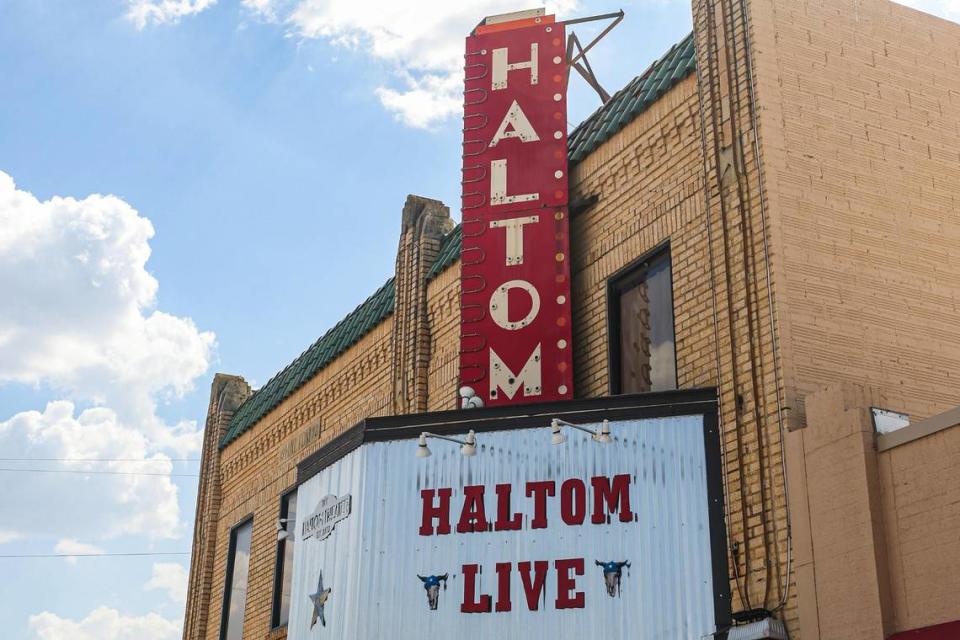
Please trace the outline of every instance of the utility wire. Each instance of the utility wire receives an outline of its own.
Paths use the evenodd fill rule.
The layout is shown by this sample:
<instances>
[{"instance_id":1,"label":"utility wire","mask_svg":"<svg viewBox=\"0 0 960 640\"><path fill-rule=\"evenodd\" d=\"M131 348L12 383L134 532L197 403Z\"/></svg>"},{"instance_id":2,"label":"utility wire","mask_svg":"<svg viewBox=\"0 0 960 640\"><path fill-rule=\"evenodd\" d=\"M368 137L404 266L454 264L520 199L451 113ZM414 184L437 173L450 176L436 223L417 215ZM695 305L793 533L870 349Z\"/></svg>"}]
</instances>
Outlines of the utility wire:
<instances>
[{"instance_id":1,"label":"utility wire","mask_svg":"<svg viewBox=\"0 0 960 640\"><path fill-rule=\"evenodd\" d=\"M73 474L96 475L123 475L146 476L183 477L199 477L199 474L165 473L143 472L105 471L95 470L91 471L85 470L63 469L29 469L7 468L0 468L0 472L27 473L62 473Z\"/></svg>"},{"instance_id":2,"label":"utility wire","mask_svg":"<svg viewBox=\"0 0 960 640\"><path fill-rule=\"evenodd\" d=\"M27 558L60 558L93 557L124 557L147 556L179 556L190 555L190 552L131 552L129 553L90 553L68 554L0 554L0 559Z\"/></svg>"}]
</instances>

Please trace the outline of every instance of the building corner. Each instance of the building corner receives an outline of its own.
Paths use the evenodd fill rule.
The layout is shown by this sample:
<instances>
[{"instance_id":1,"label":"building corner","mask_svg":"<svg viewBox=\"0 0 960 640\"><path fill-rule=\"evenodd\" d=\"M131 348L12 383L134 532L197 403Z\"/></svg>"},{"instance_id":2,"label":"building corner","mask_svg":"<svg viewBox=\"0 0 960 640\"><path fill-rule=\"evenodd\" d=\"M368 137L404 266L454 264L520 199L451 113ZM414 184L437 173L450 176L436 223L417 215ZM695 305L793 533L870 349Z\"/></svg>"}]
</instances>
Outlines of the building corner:
<instances>
[{"instance_id":1,"label":"building corner","mask_svg":"<svg viewBox=\"0 0 960 640\"><path fill-rule=\"evenodd\" d=\"M221 495L220 476L220 445L230 421L236 411L252 394L251 388L242 377L228 374L216 373L212 382L203 440L192 547L183 635L184 640L199 640L206 637L209 618Z\"/></svg>"}]
</instances>

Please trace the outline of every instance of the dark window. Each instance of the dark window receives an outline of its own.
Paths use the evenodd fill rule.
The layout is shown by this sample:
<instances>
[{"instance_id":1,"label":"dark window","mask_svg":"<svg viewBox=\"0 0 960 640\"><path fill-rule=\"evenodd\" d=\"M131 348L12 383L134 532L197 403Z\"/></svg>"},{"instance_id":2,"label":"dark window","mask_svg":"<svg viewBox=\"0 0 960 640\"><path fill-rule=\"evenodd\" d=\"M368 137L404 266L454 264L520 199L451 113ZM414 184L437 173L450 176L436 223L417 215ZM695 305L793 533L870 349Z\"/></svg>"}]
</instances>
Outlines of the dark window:
<instances>
[{"instance_id":1,"label":"dark window","mask_svg":"<svg viewBox=\"0 0 960 640\"><path fill-rule=\"evenodd\" d=\"M252 532L252 518L235 527L231 532L224 596L223 617L220 636L222 640L242 640L243 628L249 573L249 561Z\"/></svg>"},{"instance_id":2,"label":"dark window","mask_svg":"<svg viewBox=\"0 0 960 640\"><path fill-rule=\"evenodd\" d=\"M274 628L286 625L289 618L296 525L297 501L297 491L293 490L282 497L280 513L281 523L288 535L277 543L272 619L272 624Z\"/></svg>"},{"instance_id":3,"label":"dark window","mask_svg":"<svg viewBox=\"0 0 960 640\"><path fill-rule=\"evenodd\" d=\"M618 394L677 389L670 250L664 249L636 263L611 280L608 295L611 393Z\"/></svg>"}]
</instances>

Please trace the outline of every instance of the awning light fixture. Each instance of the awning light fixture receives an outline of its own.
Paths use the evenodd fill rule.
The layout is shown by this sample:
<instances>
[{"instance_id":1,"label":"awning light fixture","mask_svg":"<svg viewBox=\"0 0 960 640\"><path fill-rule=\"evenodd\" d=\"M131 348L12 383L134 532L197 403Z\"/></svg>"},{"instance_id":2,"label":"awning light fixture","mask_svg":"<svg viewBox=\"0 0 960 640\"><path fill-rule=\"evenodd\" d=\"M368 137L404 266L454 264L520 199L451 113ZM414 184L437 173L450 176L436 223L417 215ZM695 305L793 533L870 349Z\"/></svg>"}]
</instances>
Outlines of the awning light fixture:
<instances>
[{"instance_id":1,"label":"awning light fixture","mask_svg":"<svg viewBox=\"0 0 960 640\"><path fill-rule=\"evenodd\" d=\"M432 454L427 444L427 438L433 438L445 440L461 445L460 450L462 455L466 457L471 457L477 454L475 431L470 430L467 435L465 440L450 437L429 432L422 432L419 438L418 447L416 453L416 457L421 458L426 458L431 456Z\"/></svg>"},{"instance_id":2,"label":"awning light fixture","mask_svg":"<svg viewBox=\"0 0 960 640\"><path fill-rule=\"evenodd\" d=\"M609 421L604 419L599 429L595 431L586 427L572 423L566 421L555 417L551 422L552 433L551 442L555 445L564 444L567 440L567 436L562 432L562 427L568 427L588 433L595 442L604 443L608 443L612 442L609 426Z\"/></svg>"}]
</instances>

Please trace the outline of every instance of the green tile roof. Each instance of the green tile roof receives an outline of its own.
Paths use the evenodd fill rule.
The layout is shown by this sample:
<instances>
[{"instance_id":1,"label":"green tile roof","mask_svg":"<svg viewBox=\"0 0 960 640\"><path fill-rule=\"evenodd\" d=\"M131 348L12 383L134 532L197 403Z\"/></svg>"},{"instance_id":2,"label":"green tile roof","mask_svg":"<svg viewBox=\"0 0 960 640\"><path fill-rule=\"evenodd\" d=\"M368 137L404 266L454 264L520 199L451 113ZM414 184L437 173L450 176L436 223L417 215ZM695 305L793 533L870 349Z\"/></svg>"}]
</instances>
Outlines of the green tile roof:
<instances>
[{"instance_id":1,"label":"green tile roof","mask_svg":"<svg viewBox=\"0 0 960 640\"><path fill-rule=\"evenodd\" d=\"M393 313L395 294L394 278L390 278L384 285L306 350L295 360L275 376L243 403L234 415L220 444L221 448L225 447L298 389L317 373Z\"/></svg>"},{"instance_id":2,"label":"green tile roof","mask_svg":"<svg viewBox=\"0 0 960 640\"><path fill-rule=\"evenodd\" d=\"M390 278L383 286L250 397L234 415L220 444L221 449L241 435L340 355L393 313L395 294L394 279ZM577 163L618 132L674 85L695 70L693 33L672 47L664 56L612 97L609 101L574 129L568 138L569 163ZM462 231L459 225L444 238L436 260L427 276L430 281L459 259Z\"/></svg>"},{"instance_id":3,"label":"green tile roof","mask_svg":"<svg viewBox=\"0 0 960 640\"><path fill-rule=\"evenodd\" d=\"M693 33L673 46L665 55L613 96L610 100L574 129L568 138L569 159L571 164L579 162L633 120L678 82L695 71L695 57Z\"/></svg>"},{"instance_id":4,"label":"green tile roof","mask_svg":"<svg viewBox=\"0 0 960 640\"><path fill-rule=\"evenodd\" d=\"M459 259L462 239L462 226L458 224L449 234L444 237L436 259L427 275L427 282L432 280L443 271L454 263Z\"/></svg>"}]
</instances>

